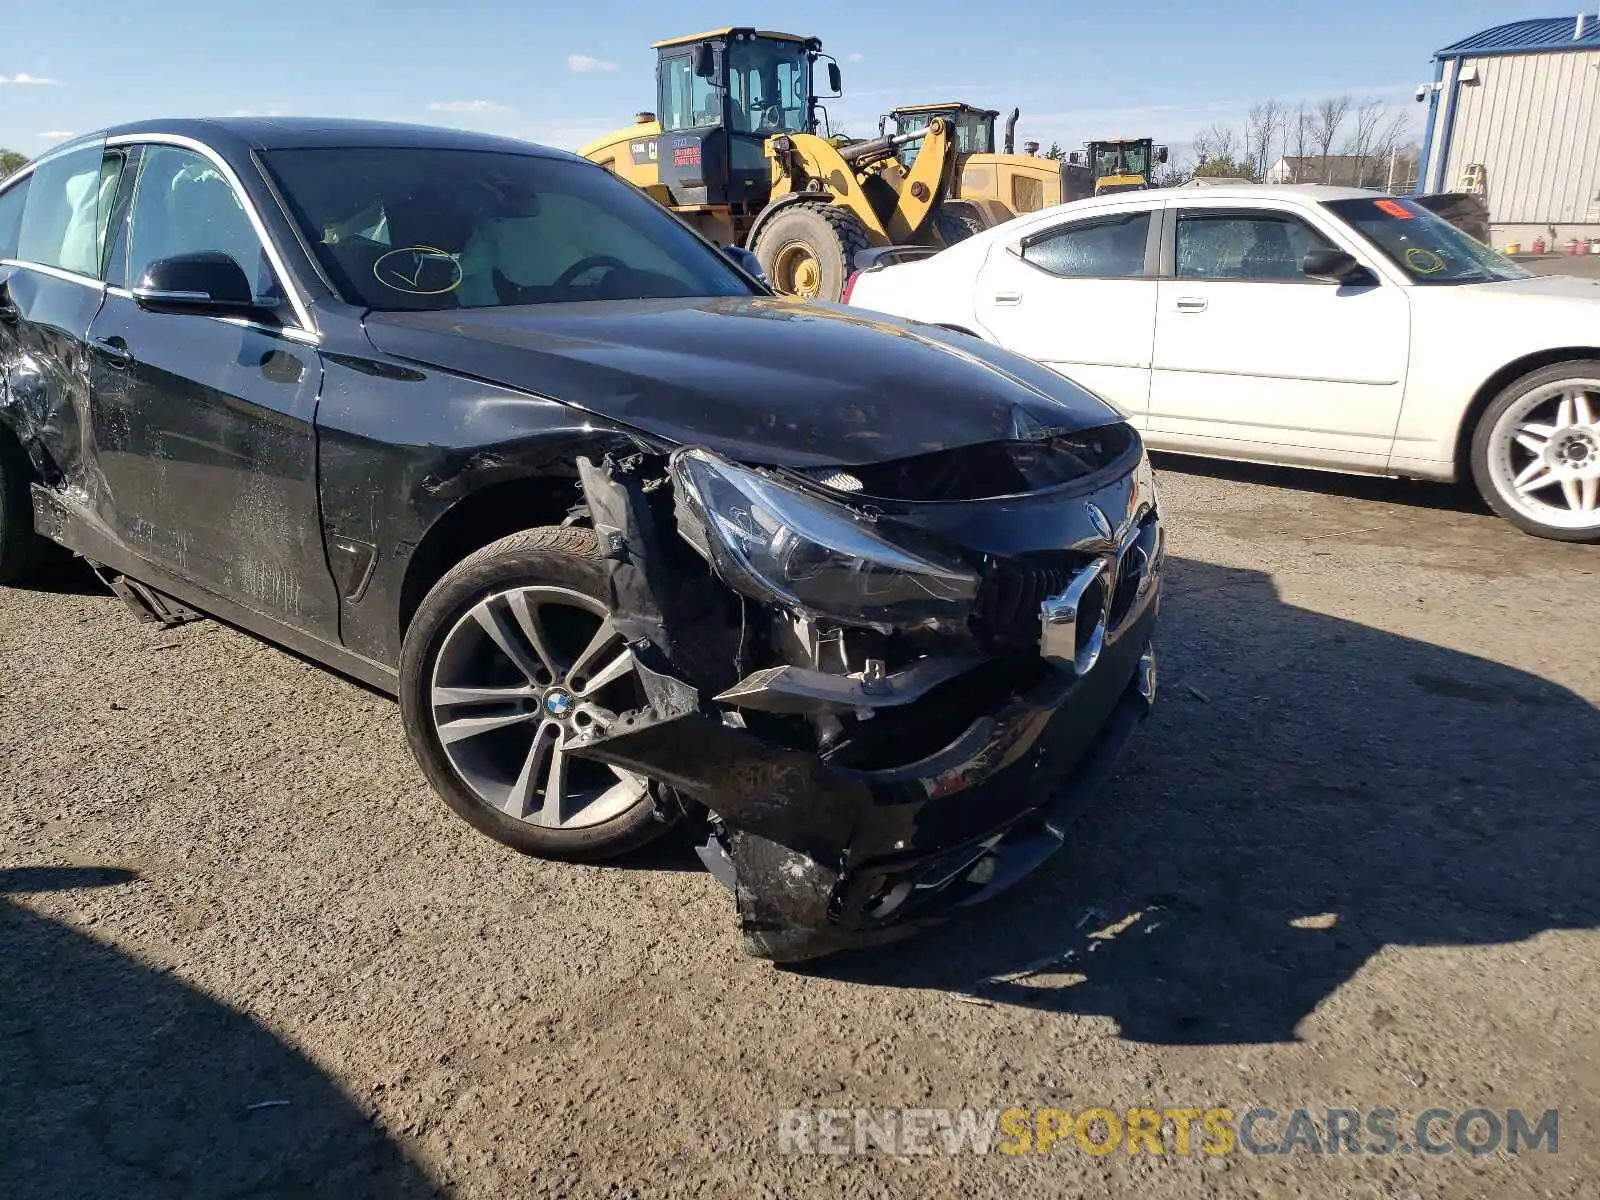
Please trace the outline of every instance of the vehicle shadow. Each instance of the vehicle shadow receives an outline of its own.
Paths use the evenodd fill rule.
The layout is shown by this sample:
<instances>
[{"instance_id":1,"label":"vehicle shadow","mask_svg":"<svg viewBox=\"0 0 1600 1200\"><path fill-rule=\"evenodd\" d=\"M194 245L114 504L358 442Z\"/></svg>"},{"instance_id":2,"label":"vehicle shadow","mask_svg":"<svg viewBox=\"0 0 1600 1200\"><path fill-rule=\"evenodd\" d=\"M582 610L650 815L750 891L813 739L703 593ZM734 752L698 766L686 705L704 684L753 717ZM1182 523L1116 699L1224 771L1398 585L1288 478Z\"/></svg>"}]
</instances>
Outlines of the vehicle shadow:
<instances>
[{"instance_id":1,"label":"vehicle shadow","mask_svg":"<svg viewBox=\"0 0 1600 1200\"><path fill-rule=\"evenodd\" d=\"M1286 605L1263 574L1171 559L1160 634L1162 695L1109 789L1069 832L1065 848L1034 879L928 938L814 965L817 973L873 984L978 992L994 1001L1115 1019L1124 1038L1153 1044L1293 1041L1298 1023L1385 946L1470 946L1518 941L1551 930L1600 927L1600 825L1594 820L1594 747L1600 744L1600 712L1578 695L1534 676L1479 658ZM1069 950L1072 955L1048 973L1009 982L991 979Z\"/></svg>"},{"instance_id":2,"label":"vehicle shadow","mask_svg":"<svg viewBox=\"0 0 1600 1200\"><path fill-rule=\"evenodd\" d=\"M110 592L82 557L63 555L53 560L26 583L27 590L62 595L104 595Z\"/></svg>"},{"instance_id":3,"label":"vehicle shadow","mask_svg":"<svg viewBox=\"0 0 1600 1200\"><path fill-rule=\"evenodd\" d=\"M1491 510L1474 489L1468 485L1351 474L1182 455L1164 451L1152 453L1152 461L1160 471L1301 490L1320 494L1434 510L1492 515Z\"/></svg>"},{"instance_id":4,"label":"vehicle shadow","mask_svg":"<svg viewBox=\"0 0 1600 1200\"><path fill-rule=\"evenodd\" d=\"M0 870L0 1194L10 1199L72 1197L76 1200L229 1196L424 1197L444 1194L321 1070L253 1019L70 928L5 899L7 895L130 885L138 877L122 869L21 867Z\"/></svg>"}]
</instances>

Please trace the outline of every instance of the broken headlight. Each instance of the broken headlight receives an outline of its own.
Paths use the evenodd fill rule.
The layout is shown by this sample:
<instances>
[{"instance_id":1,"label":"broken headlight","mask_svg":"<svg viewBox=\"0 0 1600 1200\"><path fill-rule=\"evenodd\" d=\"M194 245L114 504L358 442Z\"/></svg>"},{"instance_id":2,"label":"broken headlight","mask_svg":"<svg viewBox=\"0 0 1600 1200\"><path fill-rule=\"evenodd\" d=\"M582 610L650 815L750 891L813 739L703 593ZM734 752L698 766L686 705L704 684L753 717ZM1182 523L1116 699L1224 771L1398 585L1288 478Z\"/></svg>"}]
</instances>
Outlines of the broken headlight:
<instances>
[{"instance_id":1,"label":"broken headlight","mask_svg":"<svg viewBox=\"0 0 1600 1200\"><path fill-rule=\"evenodd\" d=\"M727 585L752 598L786 605L845 624L884 627L958 624L966 620L979 586L976 573L928 548L897 544L847 508L786 485L765 474L739 467L705 450L680 450L671 461L678 496L702 531L684 530Z\"/></svg>"}]
</instances>

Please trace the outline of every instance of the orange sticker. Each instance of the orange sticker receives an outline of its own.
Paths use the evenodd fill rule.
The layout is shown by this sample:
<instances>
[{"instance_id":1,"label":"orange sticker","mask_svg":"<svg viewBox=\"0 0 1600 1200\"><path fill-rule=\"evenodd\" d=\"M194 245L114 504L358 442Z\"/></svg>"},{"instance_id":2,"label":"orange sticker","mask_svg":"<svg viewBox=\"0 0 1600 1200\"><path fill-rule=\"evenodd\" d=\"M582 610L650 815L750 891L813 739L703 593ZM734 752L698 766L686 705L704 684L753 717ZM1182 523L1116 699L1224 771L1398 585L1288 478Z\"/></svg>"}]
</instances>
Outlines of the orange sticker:
<instances>
[{"instance_id":1,"label":"orange sticker","mask_svg":"<svg viewBox=\"0 0 1600 1200\"><path fill-rule=\"evenodd\" d=\"M1413 219L1414 215L1398 202L1393 200L1382 199L1375 201L1376 208L1398 219L1407 220Z\"/></svg>"}]
</instances>

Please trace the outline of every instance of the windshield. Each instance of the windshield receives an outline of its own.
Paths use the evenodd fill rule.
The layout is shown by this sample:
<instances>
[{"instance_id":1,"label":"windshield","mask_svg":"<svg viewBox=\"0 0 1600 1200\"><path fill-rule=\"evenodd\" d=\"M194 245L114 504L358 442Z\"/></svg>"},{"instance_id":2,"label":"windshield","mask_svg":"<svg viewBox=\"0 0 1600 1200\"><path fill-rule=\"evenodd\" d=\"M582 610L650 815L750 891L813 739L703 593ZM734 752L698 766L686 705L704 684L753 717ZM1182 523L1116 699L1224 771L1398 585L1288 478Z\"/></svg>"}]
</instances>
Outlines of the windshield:
<instances>
[{"instance_id":1,"label":"windshield","mask_svg":"<svg viewBox=\"0 0 1600 1200\"><path fill-rule=\"evenodd\" d=\"M1497 281L1527 278L1530 273L1413 201L1388 198L1360 198L1325 202L1325 206L1356 229L1404 271L1413 283L1444 284Z\"/></svg>"},{"instance_id":2,"label":"windshield","mask_svg":"<svg viewBox=\"0 0 1600 1200\"><path fill-rule=\"evenodd\" d=\"M809 132L811 61L803 43L757 38L735 41L727 49L728 75L732 127L737 132L766 135L784 132Z\"/></svg>"},{"instance_id":3,"label":"windshield","mask_svg":"<svg viewBox=\"0 0 1600 1200\"><path fill-rule=\"evenodd\" d=\"M901 134L925 130L935 117L942 117L953 124L958 154L976 153L982 154L993 153L993 117L965 110L949 110L899 114L895 115L895 134ZM923 144L923 139L918 138L899 147L897 154L903 165L909 169L914 162Z\"/></svg>"},{"instance_id":4,"label":"windshield","mask_svg":"<svg viewBox=\"0 0 1600 1200\"><path fill-rule=\"evenodd\" d=\"M381 310L426 310L580 301L752 294L752 289L719 254L641 192L591 164L543 156L464 150L398 147L278 150L263 155L320 264L347 302Z\"/></svg>"},{"instance_id":5,"label":"windshield","mask_svg":"<svg viewBox=\"0 0 1600 1200\"><path fill-rule=\"evenodd\" d=\"M1094 173L1096 180L1105 176L1124 175L1146 176L1149 166L1149 148L1143 144L1115 145L1102 145L1096 148Z\"/></svg>"}]
</instances>

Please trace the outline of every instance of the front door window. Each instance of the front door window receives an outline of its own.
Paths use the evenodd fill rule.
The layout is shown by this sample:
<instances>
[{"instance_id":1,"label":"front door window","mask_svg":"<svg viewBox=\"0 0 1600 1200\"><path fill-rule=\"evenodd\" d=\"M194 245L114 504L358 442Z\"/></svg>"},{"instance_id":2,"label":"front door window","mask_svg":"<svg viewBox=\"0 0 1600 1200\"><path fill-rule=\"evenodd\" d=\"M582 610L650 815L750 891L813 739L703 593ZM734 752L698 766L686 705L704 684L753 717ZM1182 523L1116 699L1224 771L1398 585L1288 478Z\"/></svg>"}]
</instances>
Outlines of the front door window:
<instances>
[{"instance_id":1,"label":"front door window","mask_svg":"<svg viewBox=\"0 0 1600 1200\"><path fill-rule=\"evenodd\" d=\"M132 213L127 256L126 286L136 286L151 263L161 258L204 252L224 253L243 269L258 298L281 299L283 295L261 242L229 180L205 157L181 148L158 145L146 149Z\"/></svg>"}]
</instances>

